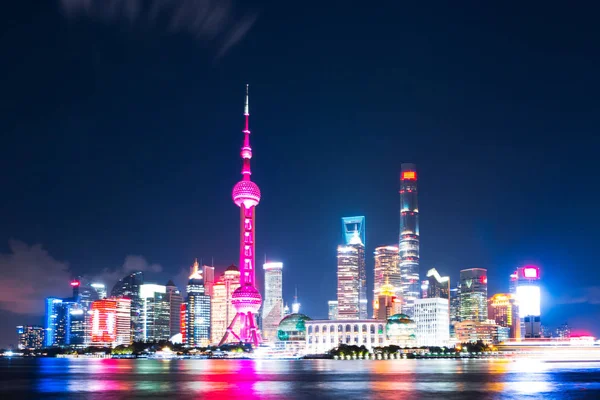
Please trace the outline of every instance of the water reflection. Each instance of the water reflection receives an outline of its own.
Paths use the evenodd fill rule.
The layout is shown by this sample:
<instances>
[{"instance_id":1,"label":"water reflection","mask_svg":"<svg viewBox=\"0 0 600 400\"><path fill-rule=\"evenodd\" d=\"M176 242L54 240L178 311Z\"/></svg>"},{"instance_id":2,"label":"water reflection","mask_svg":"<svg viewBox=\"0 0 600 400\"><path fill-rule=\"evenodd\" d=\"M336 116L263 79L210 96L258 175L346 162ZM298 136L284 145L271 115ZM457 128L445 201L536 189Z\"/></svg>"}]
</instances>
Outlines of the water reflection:
<instances>
[{"instance_id":1,"label":"water reflection","mask_svg":"<svg viewBox=\"0 0 600 400\"><path fill-rule=\"evenodd\" d=\"M180 398L225 399L230 398L261 399L306 399L333 398L342 400L415 398L426 399L459 399L466 398L489 399L504 398L515 399L538 398L550 399L575 398L600 398L600 363L544 363L539 361L471 360L399 360L363 361L303 360L290 361L214 360L141 360L21 359L10 363L0 360L0 398L36 398L47 397L71 399L76 398L166 398L174 400Z\"/></svg>"}]
</instances>

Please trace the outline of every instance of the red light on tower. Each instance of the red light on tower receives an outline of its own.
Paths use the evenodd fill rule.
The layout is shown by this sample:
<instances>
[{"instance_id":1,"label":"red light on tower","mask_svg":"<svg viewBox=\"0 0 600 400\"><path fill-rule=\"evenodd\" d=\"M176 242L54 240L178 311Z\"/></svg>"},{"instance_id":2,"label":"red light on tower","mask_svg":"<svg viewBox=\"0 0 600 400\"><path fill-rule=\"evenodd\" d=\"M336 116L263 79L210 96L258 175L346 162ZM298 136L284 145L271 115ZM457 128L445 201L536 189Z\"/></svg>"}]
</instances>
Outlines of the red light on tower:
<instances>
[{"instance_id":1,"label":"red light on tower","mask_svg":"<svg viewBox=\"0 0 600 400\"><path fill-rule=\"evenodd\" d=\"M406 171L402 172L402 180L416 180L416 172L414 171Z\"/></svg>"},{"instance_id":2,"label":"red light on tower","mask_svg":"<svg viewBox=\"0 0 600 400\"><path fill-rule=\"evenodd\" d=\"M80 286L80 282L78 280L74 280L69 284L73 287L77 287Z\"/></svg>"},{"instance_id":3,"label":"red light on tower","mask_svg":"<svg viewBox=\"0 0 600 400\"><path fill-rule=\"evenodd\" d=\"M485 284L487 284L487 278L486 276L482 276L479 278L480 282L480 283Z\"/></svg>"}]
</instances>

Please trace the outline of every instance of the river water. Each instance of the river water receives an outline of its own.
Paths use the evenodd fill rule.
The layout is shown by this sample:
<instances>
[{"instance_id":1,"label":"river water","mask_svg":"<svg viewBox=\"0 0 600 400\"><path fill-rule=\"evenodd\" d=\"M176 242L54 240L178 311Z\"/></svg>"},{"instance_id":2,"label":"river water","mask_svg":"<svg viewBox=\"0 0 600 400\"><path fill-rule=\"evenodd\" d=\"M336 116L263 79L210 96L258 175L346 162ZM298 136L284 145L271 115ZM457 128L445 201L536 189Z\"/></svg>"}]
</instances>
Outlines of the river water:
<instances>
[{"instance_id":1,"label":"river water","mask_svg":"<svg viewBox=\"0 0 600 400\"><path fill-rule=\"evenodd\" d=\"M269 360L166 360L62 359L50 358L20 359L0 359L0 399L220 399L333 399L340 400L365 399L600 399L600 363L547 363L531 360L393 360L372 361L298 360L289 361Z\"/></svg>"}]
</instances>

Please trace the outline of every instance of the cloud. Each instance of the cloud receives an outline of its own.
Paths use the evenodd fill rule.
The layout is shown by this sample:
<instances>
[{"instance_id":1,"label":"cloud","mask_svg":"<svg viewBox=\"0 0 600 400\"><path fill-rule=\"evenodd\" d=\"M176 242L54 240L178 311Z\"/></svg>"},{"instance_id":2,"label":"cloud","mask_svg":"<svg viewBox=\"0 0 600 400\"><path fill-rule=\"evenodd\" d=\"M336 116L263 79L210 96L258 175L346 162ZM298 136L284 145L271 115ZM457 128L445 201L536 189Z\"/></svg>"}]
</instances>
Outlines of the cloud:
<instances>
[{"instance_id":1,"label":"cloud","mask_svg":"<svg viewBox=\"0 0 600 400\"><path fill-rule=\"evenodd\" d=\"M579 290L579 296L564 296L559 298L554 302L557 304L585 304L600 305L600 286L591 286Z\"/></svg>"},{"instance_id":2,"label":"cloud","mask_svg":"<svg viewBox=\"0 0 600 400\"><path fill-rule=\"evenodd\" d=\"M9 240L10 253L6 254L0 254L0 271L3 271L3 275L0 279L0 309L19 314L40 315L44 313L44 299L49 296L68 297L71 290L68 283L71 278L68 263L56 260L39 244L29 245L23 242L15 240Z\"/></svg>"},{"instance_id":3,"label":"cloud","mask_svg":"<svg viewBox=\"0 0 600 400\"><path fill-rule=\"evenodd\" d=\"M217 58L221 57L246 35L257 19L257 14L243 13L238 13L233 0L61 0L60 4L65 15L72 19L86 17L110 23L127 23L133 26L148 27L164 30L171 33L187 33L199 41L215 44L217 51Z\"/></svg>"},{"instance_id":4,"label":"cloud","mask_svg":"<svg viewBox=\"0 0 600 400\"><path fill-rule=\"evenodd\" d=\"M147 273L160 273L162 270L162 266L155 263L149 263L142 255L127 255L121 267L110 269L106 269L101 273L95 276L93 280L104 283L105 284L109 295L114 284L120 279L132 272L137 271L141 271Z\"/></svg>"}]
</instances>

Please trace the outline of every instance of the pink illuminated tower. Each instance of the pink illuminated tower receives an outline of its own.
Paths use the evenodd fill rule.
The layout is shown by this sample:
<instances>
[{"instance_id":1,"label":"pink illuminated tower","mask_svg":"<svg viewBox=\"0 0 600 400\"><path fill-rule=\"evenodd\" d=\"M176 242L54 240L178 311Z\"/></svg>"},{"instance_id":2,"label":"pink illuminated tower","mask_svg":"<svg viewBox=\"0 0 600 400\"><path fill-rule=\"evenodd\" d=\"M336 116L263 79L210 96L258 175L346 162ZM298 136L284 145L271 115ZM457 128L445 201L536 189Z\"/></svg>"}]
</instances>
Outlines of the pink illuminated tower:
<instances>
[{"instance_id":1,"label":"pink illuminated tower","mask_svg":"<svg viewBox=\"0 0 600 400\"><path fill-rule=\"evenodd\" d=\"M258 346L262 340L256 326L256 317L261 306L262 300L260 293L255 287L255 206L259 203L261 194L259 188L250 178L251 173L250 162L252 155L249 138L249 121L248 86L246 84L246 93L244 113L245 117L244 143L240 153L243 161L242 172L242 180L235 185L232 192L233 201L240 209L240 286L232 295L232 304L236 310L236 314L228 328L219 345L226 343L230 334L237 342L248 343ZM239 327L239 333L235 332L236 327Z\"/></svg>"}]
</instances>

